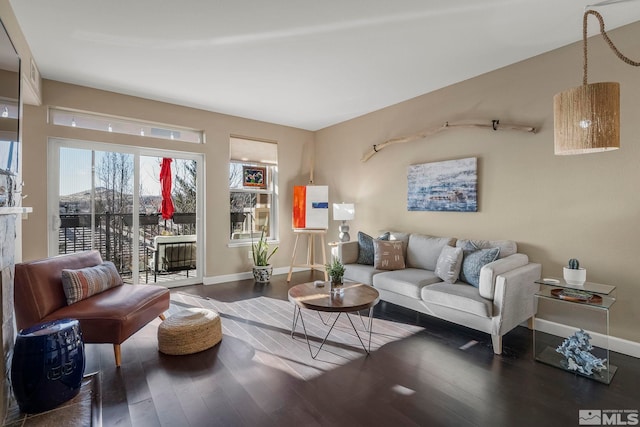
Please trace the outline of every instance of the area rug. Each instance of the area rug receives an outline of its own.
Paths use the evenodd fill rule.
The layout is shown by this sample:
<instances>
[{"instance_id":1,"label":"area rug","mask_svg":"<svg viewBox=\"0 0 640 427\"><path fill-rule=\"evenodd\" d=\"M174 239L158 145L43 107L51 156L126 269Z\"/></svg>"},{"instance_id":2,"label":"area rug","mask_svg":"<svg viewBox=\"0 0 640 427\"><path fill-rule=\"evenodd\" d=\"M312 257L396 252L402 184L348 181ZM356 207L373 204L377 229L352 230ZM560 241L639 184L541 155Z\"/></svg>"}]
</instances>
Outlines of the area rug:
<instances>
[{"instance_id":1,"label":"area rug","mask_svg":"<svg viewBox=\"0 0 640 427\"><path fill-rule=\"evenodd\" d=\"M15 399L11 399L4 424L2 426L18 427L73 426L83 426L102 427L101 389L100 384L100 375L97 371L96 373L85 374L82 380L80 391L74 398L51 410L37 414L27 414L20 412L19 408Z\"/></svg>"},{"instance_id":2,"label":"area rug","mask_svg":"<svg viewBox=\"0 0 640 427\"><path fill-rule=\"evenodd\" d=\"M291 332L293 317L293 306L290 302L263 296L232 302L225 302L180 292L171 294L171 306L169 314L188 307L200 307L216 311L221 317L223 333L222 345L242 345L246 347L246 353L255 361L306 380L311 379L327 371L357 359L375 356L375 352L385 345L405 338L421 331L422 327L380 319L374 317L370 349L372 355L368 357L344 313L339 319L316 359L312 358L299 321L293 338ZM328 314L303 309L304 322L310 339L311 350L315 354L330 326L324 324L335 320L335 313L330 319ZM361 319L357 314L349 315L365 344L368 344L368 334L364 329L364 324L368 319L364 312Z\"/></svg>"}]
</instances>

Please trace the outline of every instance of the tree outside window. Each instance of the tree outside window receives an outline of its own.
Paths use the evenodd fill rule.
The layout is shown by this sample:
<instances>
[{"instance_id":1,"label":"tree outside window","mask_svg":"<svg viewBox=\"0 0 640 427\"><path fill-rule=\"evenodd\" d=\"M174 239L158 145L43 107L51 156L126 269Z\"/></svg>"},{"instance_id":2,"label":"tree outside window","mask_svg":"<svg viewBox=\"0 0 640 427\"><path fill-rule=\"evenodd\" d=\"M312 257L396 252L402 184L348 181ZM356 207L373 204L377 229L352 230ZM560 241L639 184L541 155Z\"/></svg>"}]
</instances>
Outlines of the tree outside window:
<instances>
[{"instance_id":1,"label":"tree outside window","mask_svg":"<svg viewBox=\"0 0 640 427\"><path fill-rule=\"evenodd\" d=\"M261 233L265 233L268 239L276 239L277 231L277 143L232 136L230 140L229 191L229 237L232 242L247 242L260 237Z\"/></svg>"}]
</instances>

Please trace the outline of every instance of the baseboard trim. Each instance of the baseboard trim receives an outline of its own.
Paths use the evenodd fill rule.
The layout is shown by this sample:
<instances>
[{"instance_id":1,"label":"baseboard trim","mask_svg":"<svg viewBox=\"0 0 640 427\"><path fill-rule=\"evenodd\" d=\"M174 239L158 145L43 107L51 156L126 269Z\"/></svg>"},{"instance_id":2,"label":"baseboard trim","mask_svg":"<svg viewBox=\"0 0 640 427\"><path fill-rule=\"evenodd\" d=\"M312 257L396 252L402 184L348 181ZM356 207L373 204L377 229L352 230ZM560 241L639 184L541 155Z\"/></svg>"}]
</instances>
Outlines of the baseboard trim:
<instances>
[{"instance_id":1,"label":"baseboard trim","mask_svg":"<svg viewBox=\"0 0 640 427\"><path fill-rule=\"evenodd\" d=\"M571 326L566 325L541 319L535 319L535 326L536 330L565 338L576 333L576 328ZM638 358L640 358L640 343L612 336L609 336L609 349L616 352ZM591 336L593 344L599 347L606 347L606 343L607 339L606 335L597 332L587 331Z\"/></svg>"},{"instance_id":2,"label":"baseboard trim","mask_svg":"<svg viewBox=\"0 0 640 427\"><path fill-rule=\"evenodd\" d=\"M235 281L245 280L253 278L253 272L242 272L233 274L203 277L203 285L211 285ZM279 267L273 269L273 274L289 274L289 267ZM293 272L307 271L310 268L306 268L294 267Z\"/></svg>"}]
</instances>

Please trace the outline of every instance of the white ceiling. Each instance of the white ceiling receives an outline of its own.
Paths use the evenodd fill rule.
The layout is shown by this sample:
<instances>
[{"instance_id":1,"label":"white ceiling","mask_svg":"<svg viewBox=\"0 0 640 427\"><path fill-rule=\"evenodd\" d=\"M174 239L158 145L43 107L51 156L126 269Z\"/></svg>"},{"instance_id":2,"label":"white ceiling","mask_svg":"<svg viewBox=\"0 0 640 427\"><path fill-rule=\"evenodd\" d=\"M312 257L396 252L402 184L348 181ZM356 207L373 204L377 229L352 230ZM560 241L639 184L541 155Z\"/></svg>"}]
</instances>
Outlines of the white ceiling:
<instances>
[{"instance_id":1,"label":"white ceiling","mask_svg":"<svg viewBox=\"0 0 640 427\"><path fill-rule=\"evenodd\" d=\"M44 78L61 81L315 131L580 40L582 33L582 15L588 0L187 0L177 1L141 0L9 0ZM613 0L611 5L596 8L604 15L607 30L640 20L640 1ZM595 34L598 22L591 16L589 34Z\"/></svg>"}]
</instances>

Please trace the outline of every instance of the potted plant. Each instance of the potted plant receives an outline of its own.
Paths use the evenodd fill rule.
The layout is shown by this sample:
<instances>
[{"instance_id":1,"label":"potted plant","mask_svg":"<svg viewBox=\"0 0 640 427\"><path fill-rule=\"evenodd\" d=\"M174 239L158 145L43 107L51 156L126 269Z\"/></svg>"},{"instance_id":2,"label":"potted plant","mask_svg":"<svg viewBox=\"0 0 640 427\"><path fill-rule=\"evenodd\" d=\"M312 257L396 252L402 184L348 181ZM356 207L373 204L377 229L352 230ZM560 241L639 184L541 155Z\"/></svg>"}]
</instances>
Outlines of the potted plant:
<instances>
[{"instance_id":1,"label":"potted plant","mask_svg":"<svg viewBox=\"0 0 640 427\"><path fill-rule=\"evenodd\" d=\"M586 269L580 267L578 259L570 259L567 266L563 268L563 276L567 284L572 285L576 285L578 286L583 285L586 280Z\"/></svg>"},{"instance_id":2,"label":"potted plant","mask_svg":"<svg viewBox=\"0 0 640 427\"><path fill-rule=\"evenodd\" d=\"M260 239L254 243L252 241L252 254L254 266L253 267L253 273L255 281L259 283L267 283L270 281L272 273L272 267L269 263L270 258L275 254L278 248L277 246L270 250L265 234L264 229L261 233Z\"/></svg>"},{"instance_id":3,"label":"potted plant","mask_svg":"<svg viewBox=\"0 0 640 427\"><path fill-rule=\"evenodd\" d=\"M325 265L326 271L330 278L331 286L332 289L342 286L343 282L343 278L345 271L345 267L338 257L333 257L332 262Z\"/></svg>"}]
</instances>

